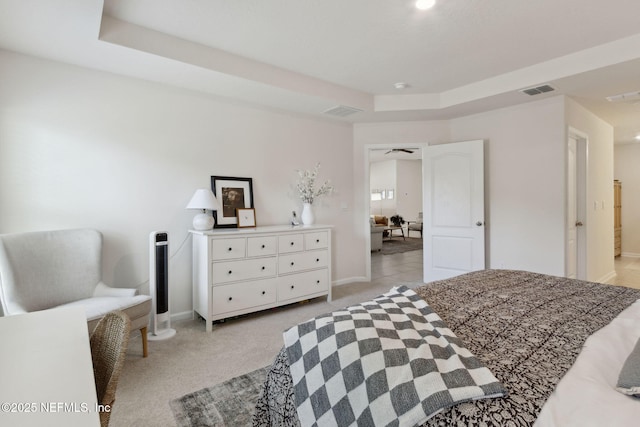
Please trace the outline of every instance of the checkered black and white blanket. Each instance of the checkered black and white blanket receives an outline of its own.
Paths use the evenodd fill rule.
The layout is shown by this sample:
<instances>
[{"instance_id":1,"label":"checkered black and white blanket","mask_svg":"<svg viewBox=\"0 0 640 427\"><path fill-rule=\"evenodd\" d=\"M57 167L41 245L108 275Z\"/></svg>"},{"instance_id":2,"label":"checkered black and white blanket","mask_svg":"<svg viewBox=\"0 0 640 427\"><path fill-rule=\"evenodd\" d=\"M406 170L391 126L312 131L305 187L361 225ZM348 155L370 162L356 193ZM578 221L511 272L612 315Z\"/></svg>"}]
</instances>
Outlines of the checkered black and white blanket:
<instances>
[{"instance_id":1,"label":"checkered black and white blanket","mask_svg":"<svg viewBox=\"0 0 640 427\"><path fill-rule=\"evenodd\" d=\"M494 376L464 345L422 298L408 287L397 287L373 300L320 316L291 328L284 333L285 347L289 362L298 417L302 426L346 426L353 425L384 426L388 425L407 426L419 425L443 409L460 402L506 395L506 391Z\"/></svg>"}]
</instances>

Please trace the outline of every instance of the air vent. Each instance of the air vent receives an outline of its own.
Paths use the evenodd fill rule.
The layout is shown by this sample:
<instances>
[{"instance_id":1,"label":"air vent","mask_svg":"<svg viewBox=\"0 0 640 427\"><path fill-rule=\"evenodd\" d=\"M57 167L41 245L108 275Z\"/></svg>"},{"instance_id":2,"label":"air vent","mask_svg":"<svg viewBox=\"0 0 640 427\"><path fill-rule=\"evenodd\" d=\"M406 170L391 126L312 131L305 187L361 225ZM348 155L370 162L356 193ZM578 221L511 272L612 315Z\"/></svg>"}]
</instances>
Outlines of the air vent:
<instances>
[{"instance_id":1,"label":"air vent","mask_svg":"<svg viewBox=\"0 0 640 427\"><path fill-rule=\"evenodd\" d=\"M521 92L526 94L532 96L544 93L550 92L555 90L556 89L547 84L544 85L525 89L521 90Z\"/></svg>"},{"instance_id":2,"label":"air vent","mask_svg":"<svg viewBox=\"0 0 640 427\"><path fill-rule=\"evenodd\" d=\"M332 107L322 112L326 114L342 117L345 117L356 113L364 111L354 107L340 105L338 106Z\"/></svg>"},{"instance_id":3,"label":"air vent","mask_svg":"<svg viewBox=\"0 0 640 427\"><path fill-rule=\"evenodd\" d=\"M640 100L640 91L631 91L633 92L629 92L617 95L610 96L606 97L607 100L614 103L622 103L627 102L632 103L632 102Z\"/></svg>"}]
</instances>

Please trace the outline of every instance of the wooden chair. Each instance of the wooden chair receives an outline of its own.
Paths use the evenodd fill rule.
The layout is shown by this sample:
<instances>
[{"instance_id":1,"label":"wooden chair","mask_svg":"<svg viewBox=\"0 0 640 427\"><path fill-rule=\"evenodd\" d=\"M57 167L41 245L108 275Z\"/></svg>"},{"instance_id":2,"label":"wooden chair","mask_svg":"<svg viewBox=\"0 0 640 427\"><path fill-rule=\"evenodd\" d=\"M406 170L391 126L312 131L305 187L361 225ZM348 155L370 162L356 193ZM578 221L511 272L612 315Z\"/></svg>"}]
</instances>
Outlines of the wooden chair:
<instances>
[{"instance_id":1,"label":"wooden chair","mask_svg":"<svg viewBox=\"0 0 640 427\"><path fill-rule=\"evenodd\" d=\"M129 338L131 323L129 317L121 311L114 311L108 313L99 321L90 337L90 343L98 403L100 407L99 417L102 427L108 426L111 412L115 399L116 390L120 374L123 367Z\"/></svg>"}]
</instances>

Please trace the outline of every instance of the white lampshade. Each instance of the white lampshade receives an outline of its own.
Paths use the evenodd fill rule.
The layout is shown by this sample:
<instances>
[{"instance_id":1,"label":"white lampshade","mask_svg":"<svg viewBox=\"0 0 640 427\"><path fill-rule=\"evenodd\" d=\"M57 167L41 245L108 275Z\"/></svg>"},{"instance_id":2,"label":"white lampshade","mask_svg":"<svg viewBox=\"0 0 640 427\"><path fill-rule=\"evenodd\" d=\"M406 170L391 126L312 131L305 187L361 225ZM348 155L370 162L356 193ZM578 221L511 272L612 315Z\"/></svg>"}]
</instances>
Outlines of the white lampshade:
<instances>
[{"instance_id":1,"label":"white lampshade","mask_svg":"<svg viewBox=\"0 0 640 427\"><path fill-rule=\"evenodd\" d=\"M200 213L194 217L193 224L194 229L199 230L207 230L212 229L215 223L213 216L206 213L206 210L212 210L212 211L220 209L220 205L211 190L207 189L197 189L185 209L202 209L202 213Z\"/></svg>"}]
</instances>

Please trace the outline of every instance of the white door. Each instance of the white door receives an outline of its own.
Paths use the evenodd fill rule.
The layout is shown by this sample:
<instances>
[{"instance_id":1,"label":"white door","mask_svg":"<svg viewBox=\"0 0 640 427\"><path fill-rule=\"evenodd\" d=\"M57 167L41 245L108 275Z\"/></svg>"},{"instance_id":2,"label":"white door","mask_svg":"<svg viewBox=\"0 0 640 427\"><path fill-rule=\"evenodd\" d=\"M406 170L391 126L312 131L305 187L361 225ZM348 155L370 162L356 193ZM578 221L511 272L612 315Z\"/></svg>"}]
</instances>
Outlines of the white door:
<instances>
[{"instance_id":1,"label":"white door","mask_svg":"<svg viewBox=\"0 0 640 427\"><path fill-rule=\"evenodd\" d=\"M423 171L425 203L424 210L424 282L448 278L472 271L485 269L484 184L484 141L469 141L432 146L425 149Z\"/></svg>"},{"instance_id":2,"label":"white door","mask_svg":"<svg viewBox=\"0 0 640 427\"><path fill-rule=\"evenodd\" d=\"M577 162L577 140L573 137L569 137L568 143L567 170L567 226L566 224L567 234L566 263L566 276L569 278L577 278L577 250L578 246L577 239L577 228L578 224L577 207L577 174L576 170Z\"/></svg>"},{"instance_id":3,"label":"white door","mask_svg":"<svg viewBox=\"0 0 640 427\"><path fill-rule=\"evenodd\" d=\"M567 145L567 185L566 238L565 273L566 277L586 280L587 276L586 267L586 234L587 230L585 222L586 218L586 161L587 151L585 138L570 134Z\"/></svg>"}]
</instances>

